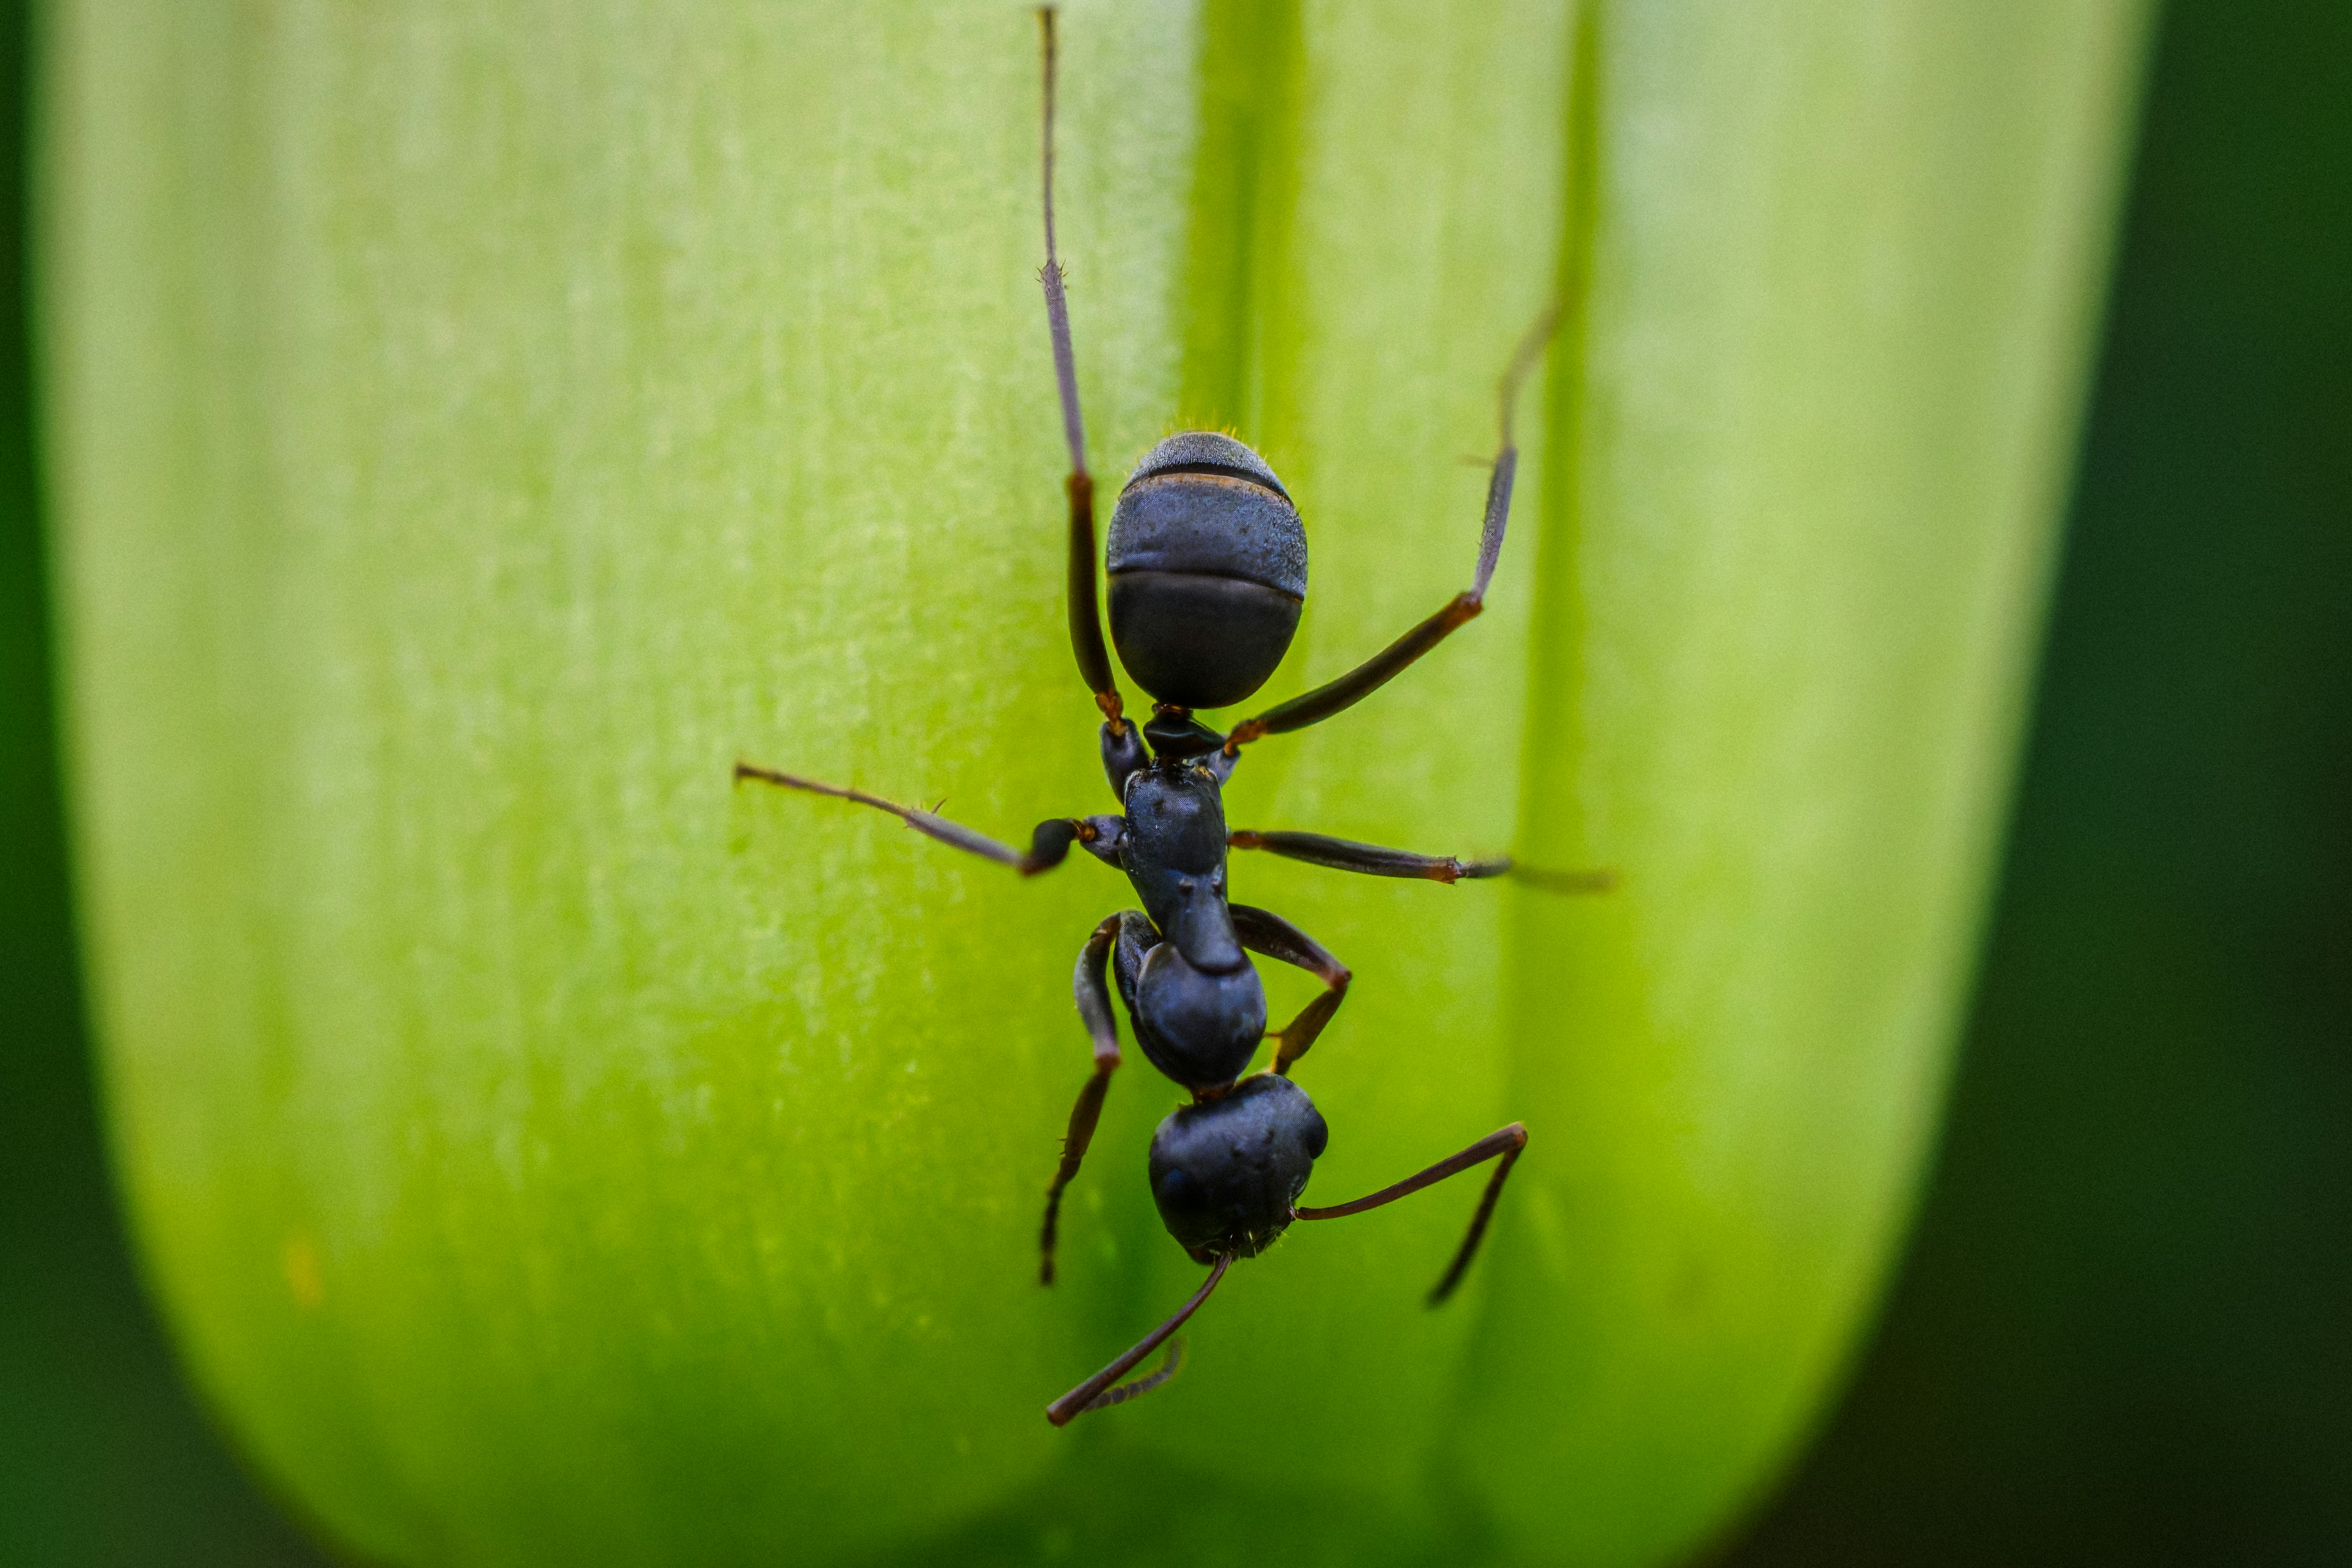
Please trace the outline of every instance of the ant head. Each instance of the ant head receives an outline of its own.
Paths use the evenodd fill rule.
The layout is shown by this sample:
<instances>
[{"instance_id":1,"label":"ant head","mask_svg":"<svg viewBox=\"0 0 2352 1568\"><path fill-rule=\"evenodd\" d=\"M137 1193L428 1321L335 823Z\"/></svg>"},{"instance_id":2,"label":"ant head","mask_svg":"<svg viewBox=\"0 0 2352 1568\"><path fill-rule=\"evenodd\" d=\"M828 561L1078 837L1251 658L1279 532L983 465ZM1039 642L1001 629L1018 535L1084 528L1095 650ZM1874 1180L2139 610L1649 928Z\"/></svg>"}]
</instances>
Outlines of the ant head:
<instances>
[{"instance_id":1,"label":"ant head","mask_svg":"<svg viewBox=\"0 0 2352 1568\"><path fill-rule=\"evenodd\" d=\"M1328 1140L1328 1126L1305 1092L1285 1078L1264 1073L1245 1079L1223 1098L1182 1107L1165 1119L1155 1134L1150 1155L1150 1174L1156 1204L1169 1232L1197 1259L1254 1256L1271 1245L1294 1218L1294 1205Z\"/></svg>"},{"instance_id":2,"label":"ant head","mask_svg":"<svg viewBox=\"0 0 2352 1568\"><path fill-rule=\"evenodd\" d=\"M1113 511L1107 546L1111 633L1121 660L1136 681L1159 701L1182 708L1215 708L1244 700L1271 675L1293 639L1307 587L1307 543L1298 513L1268 465L1246 445L1219 433L1194 431L1167 437L1151 449L1130 475Z\"/></svg>"}]
</instances>

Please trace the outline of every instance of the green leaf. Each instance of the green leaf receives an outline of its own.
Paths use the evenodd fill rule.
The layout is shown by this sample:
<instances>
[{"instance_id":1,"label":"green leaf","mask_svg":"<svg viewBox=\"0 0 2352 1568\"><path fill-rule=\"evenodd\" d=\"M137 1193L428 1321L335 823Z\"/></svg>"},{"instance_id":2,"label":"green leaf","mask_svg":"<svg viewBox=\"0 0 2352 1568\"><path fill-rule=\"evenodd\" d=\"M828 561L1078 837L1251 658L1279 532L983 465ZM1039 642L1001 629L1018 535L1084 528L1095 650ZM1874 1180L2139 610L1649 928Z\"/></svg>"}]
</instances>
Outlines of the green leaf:
<instances>
[{"instance_id":1,"label":"green leaf","mask_svg":"<svg viewBox=\"0 0 2352 1568\"><path fill-rule=\"evenodd\" d=\"M2134 0L1826 7L1072 5L1066 18L1063 227L1095 464L1109 477L1181 422L1234 424L1302 498L1315 564L1307 621L1269 700L1351 665L1467 581L1502 361L1548 297L1570 306L1543 393L1528 397L1520 511L1488 614L1391 689L1328 727L1252 748L1228 795L1234 822L1618 871L1609 898L1361 880L1244 858L1235 889L1320 937L1360 978L1301 1076L1333 1126L1315 1196L1369 1192L1517 1117L1532 1130L1489 1254L1446 1311L1420 1307L1475 1199L1469 1184L1305 1235L1234 1272L1169 1390L1056 1433L1041 1407L1156 1322L1199 1279L1150 1212L1141 1153L1175 1092L1132 1053L1066 1215L1063 1285L1034 1284L1039 1195L1087 1058L1066 978L1086 931L1132 895L1091 862L1024 884L853 805L730 786L739 755L945 809L996 835L1108 804L1061 623L1057 427L1038 294L1034 26L1013 6L194 6L65 5L51 26L46 321L72 749L88 929L119 1154L153 1276L198 1378L268 1476L333 1539L398 1563L841 1560L886 1552L978 1558L1664 1561L1724 1525L1801 1435L1869 1310L1927 1147L2018 727L2145 24ZM1269 975L1277 1016L1312 984Z\"/></svg>"}]
</instances>

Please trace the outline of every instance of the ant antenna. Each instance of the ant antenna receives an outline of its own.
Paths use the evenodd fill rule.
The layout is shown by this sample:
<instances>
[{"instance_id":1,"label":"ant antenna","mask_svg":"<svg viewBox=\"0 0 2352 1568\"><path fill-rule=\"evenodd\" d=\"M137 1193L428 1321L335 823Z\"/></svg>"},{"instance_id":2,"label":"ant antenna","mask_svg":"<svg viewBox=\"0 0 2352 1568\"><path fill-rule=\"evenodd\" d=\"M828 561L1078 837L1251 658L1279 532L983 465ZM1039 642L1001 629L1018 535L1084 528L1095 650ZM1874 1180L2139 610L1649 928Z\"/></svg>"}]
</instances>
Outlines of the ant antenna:
<instances>
[{"instance_id":1,"label":"ant antenna","mask_svg":"<svg viewBox=\"0 0 2352 1568\"><path fill-rule=\"evenodd\" d=\"M1383 1206L1500 1155L1500 1162L1488 1183L1465 1236L1445 1274L1426 1298L1429 1307L1440 1306L1454 1291L1475 1256L1511 1169L1528 1141L1524 1124L1514 1121L1453 1156L1412 1176L1358 1200L1326 1207L1297 1207L1293 1217L1304 1221L1342 1218Z\"/></svg>"},{"instance_id":2,"label":"ant antenna","mask_svg":"<svg viewBox=\"0 0 2352 1568\"><path fill-rule=\"evenodd\" d=\"M1205 1282L1181 1309L1128 1352L1046 1408L1047 1419L1056 1426L1066 1426L1077 1415L1133 1398L1156 1387L1173 1375L1182 1363L1181 1349L1173 1350L1162 1368L1129 1384L1112 1386L1167 1340L1198 1310L1223 1279L1233 1260L1231 1254L1219 1254Z\"/></svg>"},{"instance_id":3,"label":"ant antenna","mask_svg":"<svg viewBox=\"0 0 2352 1568\"><path fill-rule=\"evenodd\" d=\"M1185 1341L1181 1335L1169 1342L1167 1354L1159 1369L1150 1374L1110 1388L1085 1406L1081 1414L1103 1409L1129 1401L1156 1388L1174 1376L1183 1363Z\"/></svg>"}]
</instances>

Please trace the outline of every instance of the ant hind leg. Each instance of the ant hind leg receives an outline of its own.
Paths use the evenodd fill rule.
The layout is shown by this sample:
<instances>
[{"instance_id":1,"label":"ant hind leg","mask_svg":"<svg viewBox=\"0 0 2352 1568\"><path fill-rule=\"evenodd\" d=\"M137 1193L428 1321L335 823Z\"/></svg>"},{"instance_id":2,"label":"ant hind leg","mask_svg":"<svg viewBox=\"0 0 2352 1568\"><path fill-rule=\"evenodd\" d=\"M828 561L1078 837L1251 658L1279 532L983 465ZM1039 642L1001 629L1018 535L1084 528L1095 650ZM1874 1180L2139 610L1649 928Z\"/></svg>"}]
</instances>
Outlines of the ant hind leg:
<instances>
[{"instance_id":1,"label":"ant hind leg","mask_svg":"<svg viewBox=\"0 0 2352 1568\"><path fill-rule=\"evenodd\" d=\"M1369 696L1479 615L1502 549L1515 480L1517 453L1513 429L1513 410L1520 385L1539 359L1557 324L1559 309L1549 305L1522 337L1498 386L1500 440L1490 475L1474 584L1360 666L1323 685L1242 722L1230 732L1222 752L1230 758L1243 746L1268 735L1291 731L1328 719Z\"/></svg>"},{"instance_id":2,"label":"ant hind leg","mask_svg":"<svg viewBox=\"0 0 2352 1568\"><path fill-rule=\"evenodd\" d=\"M1093 479L1086 465L1084 428L1074 360L1064 273L1057 256L1054 205L1055 119L1057 51L1055 6L1040 7L1043 57L1042 187L1045 261L1039 276L1045 297L1065 439L1071 467L1065 486L1068 507L1066 609L1074 652L1080 673L1104 715L1109 735L1124 737L1128 729L1102 630L1098 605Z\"/></svg>"}]
</instances>

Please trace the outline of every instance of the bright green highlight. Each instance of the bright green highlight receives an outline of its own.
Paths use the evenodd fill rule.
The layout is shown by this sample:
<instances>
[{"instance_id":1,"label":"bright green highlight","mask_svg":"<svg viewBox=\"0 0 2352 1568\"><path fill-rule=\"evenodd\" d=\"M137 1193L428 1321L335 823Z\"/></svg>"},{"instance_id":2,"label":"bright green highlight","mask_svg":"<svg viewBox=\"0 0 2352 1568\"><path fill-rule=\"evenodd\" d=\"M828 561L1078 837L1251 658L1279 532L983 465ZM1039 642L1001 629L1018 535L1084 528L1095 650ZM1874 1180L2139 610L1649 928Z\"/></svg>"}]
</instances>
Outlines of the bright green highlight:
<instances>
[{"instance_id":1,"label":"bright green highlight","mask_svg":"<svg viewBox=\"0 0 2352 1568\"><path fill-rule=\"evenodd\" d=\"M1475 1198L1475 1184L1299 1235L1226 1283L1170 1390L1057 1435L1041 1407L1151 1325L1199 1279L1150 1214L1142 1152L1175 1094L1133 1052L1066 1215L1063 1286L1033 1284L1037 1203L1087 1056L1067 979L1086 931L1129 893L1086 860L1027 886L847 805L728 786L738 755L929 804L1000 835L1108 804L1060 619L1058 437L1036 270L1034 25L1015 6L64 6L53 22L46 317L71 732L89 931L121 1158L156 1280L203 1385L285 1494L365 1554L412 1563L994 1559L1664 1562L1724 1525L1801 1436L1868 1311L1926 1153L1995 840L2089 343L2143 21L2135 4L1586 9L1510 4L1136 6L1067 11L1062 226L1095 466L1110 478L1183 417L1235 422L1302 500L1314 561L1307 624L1268 701L1346 668L1467 583L1502 361L1548 296L1571 300L1547 388L1527 399L1520 510L1487 615L1391 689L1325 728L1255 747L1228 794L1234 823L1619 870L1608 900L1370 881L1248 858L1234 880L1350 962L1359 984L1299 1076L1334 1126L1315 1198L1370 1191L1517 1116L1534 1130L1490 1254L1445 1313L1419 1307ZM1277 1017L1313 990L1270 974Z\"/></svg>"}]
</instances>

